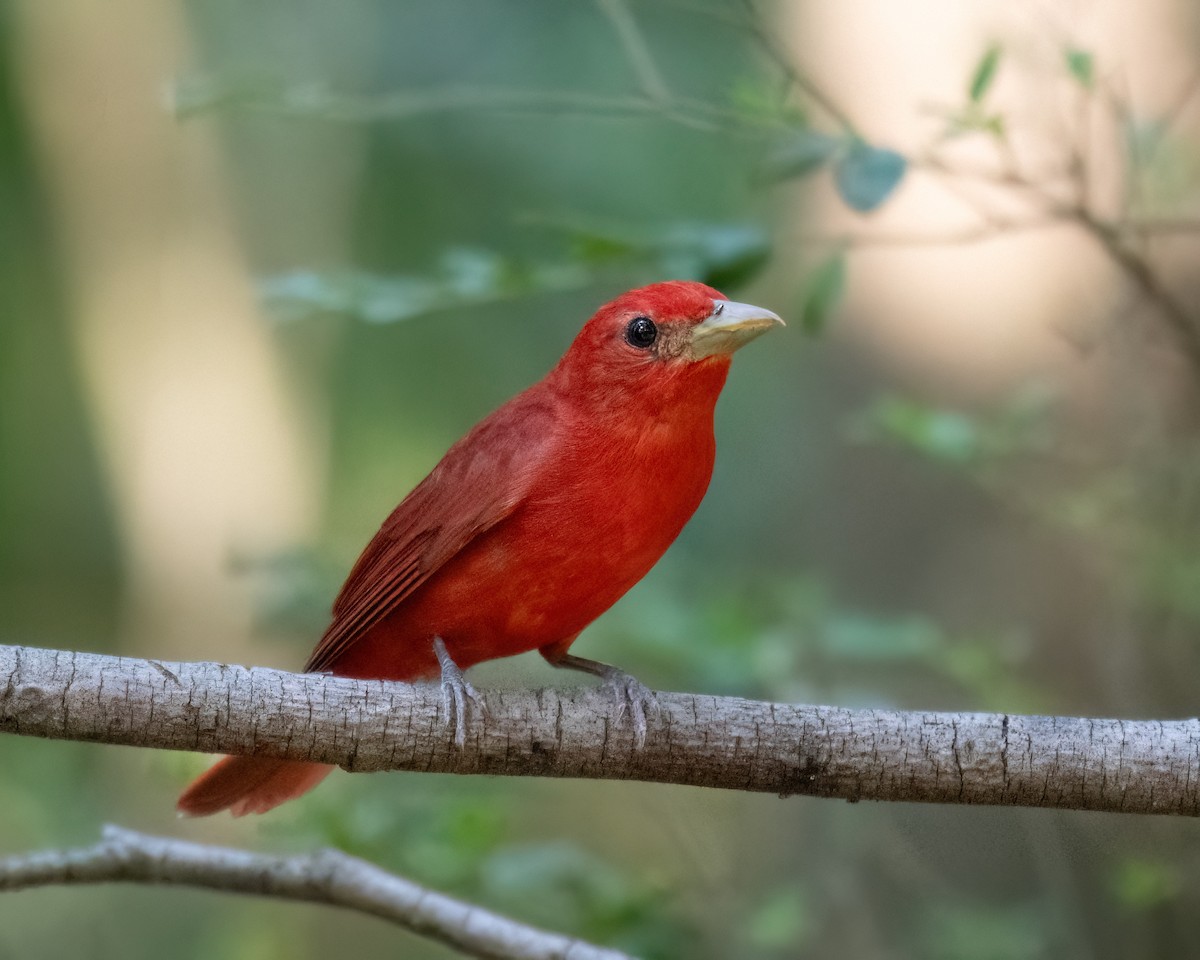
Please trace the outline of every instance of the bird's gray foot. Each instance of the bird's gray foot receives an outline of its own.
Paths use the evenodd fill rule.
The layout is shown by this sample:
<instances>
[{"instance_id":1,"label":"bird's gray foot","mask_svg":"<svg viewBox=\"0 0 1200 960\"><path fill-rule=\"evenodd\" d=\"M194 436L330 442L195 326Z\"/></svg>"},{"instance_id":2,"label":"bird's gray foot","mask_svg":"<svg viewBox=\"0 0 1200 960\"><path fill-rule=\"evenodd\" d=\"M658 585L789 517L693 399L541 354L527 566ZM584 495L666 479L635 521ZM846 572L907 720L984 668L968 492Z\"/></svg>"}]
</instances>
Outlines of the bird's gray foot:
<instances>
[{"instance_id":1,"label":"bird's gray foot","mask_svg":"<svg viewBox=\"0 0 1200 960\"><path fill-rule=\"evenodd\" d=\"M448 721L452 716L454 720L454 743L460 748L465 745L468 718L472 705L478 708L482 714L487 715L481 699L448 652L441 637L435 637L432 644L439 663L441 674L440 682L444 707Z\"/></svg>"},{"instance_id":2,"label":"bird's gray foot","mask_svg":"<svg viewBox=\"0 0 1200 960\"><path fill-rule=\"evenodd\" d=\"M622 723L627 716L633 728L636 749L644 748L648 727L647 716L657 716L661 709L653 691L630 674L614 666L565 653L545 657L551 664L561 668L578 670L599 677L603 682L602 687L616 703L615 723Z\"/></svg>"}]
</instances>

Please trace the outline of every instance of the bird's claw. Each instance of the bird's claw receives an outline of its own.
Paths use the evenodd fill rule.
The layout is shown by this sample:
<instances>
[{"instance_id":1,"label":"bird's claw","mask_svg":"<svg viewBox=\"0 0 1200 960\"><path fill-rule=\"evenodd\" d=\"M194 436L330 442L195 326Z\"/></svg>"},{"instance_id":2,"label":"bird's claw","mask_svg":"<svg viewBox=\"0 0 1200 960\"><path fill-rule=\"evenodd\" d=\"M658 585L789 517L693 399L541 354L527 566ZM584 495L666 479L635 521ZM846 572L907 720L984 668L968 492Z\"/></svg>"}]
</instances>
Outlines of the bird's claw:
<instances>
[{"instance_id":1,"label":"bird's claw","mask_svg":"<svg viewBox=\"0 0 1200 960\"><path fill-rule=\"evenodd\" d=\"M606 676L602 687L617 703L616 723L620 723L628 716L633 727L636 747L639 751L644 748L648 728L647 715L657 716L662 710L653 691L630 674L613 669Z\"/></svg>"},{"instance_id":2,"label":"bird's claw","mask_svg":"<svg viewBox=\"0 0 1200 960\"><path fill-rule=\"evenodd\" d=\"M448 652L442 639L439 637L434 639L434 650L439 663L441 674L440 682L443 706L448 720L454 717L454 744L460 748L465 746L468 715L473 704L486 716L486 710L480 697Z\"/></svg>"},{"instance_id":3,"label":"bird's claw","mask_svg":"<svg viewBox=\"0 0 1200 960\"><path fill-rule=\"evenodd\" d=\"M635 749L640 750L644 747L647 734L647 713L656 716L662 711L653 691L629 674L611 665L573 655L552 647L543 651L543 655L553 666L585 672L602 680L602 688L616 703L617 709L615 722L619 723L629 716L635 737Z\"/></svg>"}]
</instances>

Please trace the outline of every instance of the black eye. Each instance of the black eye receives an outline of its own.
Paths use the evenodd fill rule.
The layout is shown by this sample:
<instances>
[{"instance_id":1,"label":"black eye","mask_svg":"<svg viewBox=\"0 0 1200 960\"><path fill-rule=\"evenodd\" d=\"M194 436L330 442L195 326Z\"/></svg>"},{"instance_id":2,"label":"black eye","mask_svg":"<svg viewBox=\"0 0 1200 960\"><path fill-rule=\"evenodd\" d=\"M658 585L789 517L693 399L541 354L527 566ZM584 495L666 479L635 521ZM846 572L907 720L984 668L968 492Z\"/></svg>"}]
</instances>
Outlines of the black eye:
<instances>
[{"instance_id":1,"label":"black eye","mask_svg":"<svg viewBox=\"0 0 1200 960\"><path fill-rule=\"evenodd\" d=\"M658 333L656 325L648 316L638 316L631 320L626 328L625 339L631 345L638 348L645 349L653 345L657 339Z\"/></svg>"}]
</instances>

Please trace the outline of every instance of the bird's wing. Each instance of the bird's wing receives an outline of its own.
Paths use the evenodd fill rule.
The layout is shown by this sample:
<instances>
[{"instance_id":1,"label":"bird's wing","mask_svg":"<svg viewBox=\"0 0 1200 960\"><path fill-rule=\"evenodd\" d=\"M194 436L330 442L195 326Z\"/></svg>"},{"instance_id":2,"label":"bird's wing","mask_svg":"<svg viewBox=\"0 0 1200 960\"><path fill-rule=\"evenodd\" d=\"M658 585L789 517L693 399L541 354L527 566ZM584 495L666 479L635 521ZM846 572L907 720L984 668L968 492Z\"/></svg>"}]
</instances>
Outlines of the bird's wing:
<instances>
[{"instance_id":1,"label":"bird's wing","mask_svg":"<svg viewBox=\"0 0 1200 960\"><path fill-rule=\"evenodd\" d=\"M551 449L556 419L553 406L529 390L482 421L448 451L445 457L390 515L359 557L334 603L332 621L304 668L314 672L330 669L355 640L398 607L464 546L511 515L524 501Z\"/></svg>"}]
</instances>

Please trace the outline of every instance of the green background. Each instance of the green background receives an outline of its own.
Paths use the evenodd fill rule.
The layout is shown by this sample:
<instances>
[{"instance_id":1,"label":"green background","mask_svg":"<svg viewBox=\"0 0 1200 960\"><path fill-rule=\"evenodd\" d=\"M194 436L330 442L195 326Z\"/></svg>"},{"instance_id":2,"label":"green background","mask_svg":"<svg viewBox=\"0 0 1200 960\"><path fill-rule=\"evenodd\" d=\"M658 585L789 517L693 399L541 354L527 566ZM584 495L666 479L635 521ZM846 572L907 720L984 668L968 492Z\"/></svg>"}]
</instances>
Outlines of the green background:
<instances>
[{"instance_id":1,"label":"green background","mask_svg":"<svg viewBox=\"0 0 1200 960\"><path fill-rule=\"evenodd\" d=\"M574 647L580 654L619 664L656 688L859 706L1164 717L1195 714L1200 594L1197 392L1156 323L1114 302L1058 302L1059 320L1149 330L983 378L892 358L871 339L852 252L798 242L839 199L829 177L839 123L792 94L737 5L635 2L628 7L674 105L645 99L628 46L600 7L582 3L355 3L189 3L174 9L173 33L146 28L136 5L113 5L104 55L78 65L77 91L150 50L159 73L141 92L171 124L163 150L169 169L187 169L199 138L215 147L230 236L258 296L256 316L307 444L309 505L299 533L245 545L234 533L219 577L251 612L249 631L198 643L153 635L144 625L186 616L187 596L153 595L130 573L131 535L112 444L85 372L101 335L80 335L81 259L65 178L84 184L123 153L89 154L89 124L108 124L121 106L101 96L69 115L85 149L65 162L44 132L56 34L87 50L85 4L0 6L0 642L141 655L299 666L319 632L340 578L383 516L473 422L548 370L594 307L630 286L675 275L706 279L793 322L739 354L717 414L718 462L708 498L663 562ZM1084 813L836 803L638 784L475 779L407 774L333 777L309 797L262 819L176 822L173 797L204 762L196 757L7 737L0 740L0 853L93 841L102 823L284 852L331 843L420 881L541 925L652 957L1121 958L1196 955L1198 842L1193 822ZM0 896L0 957L447 957L447 951L374 920L317 907L187 891L112 887L44 890ZM1187 124L1173 129L1159 165L1124 165L1173 211L1195 208L1196 154ZM842 201L889 201L889 156L837 168ZM573 683L530 656L472 671L476 685ZM941 100L980 105L992 78L968 72ZM157 255L153 232L108 240L135 260ZM1093 76L1078 51L1060 70L1087 92ZM163 208L208 202L180 189L152 201ZM783 36L790 10L769 8L758 22ZM517 92L522 109L496 109L501 91ZM240 464L232 456L217 475L236 485ZM1186 255L1164 267L1188 283ZM237 418L222 406L198 417Z\"/></svg>"}]
</instances>

